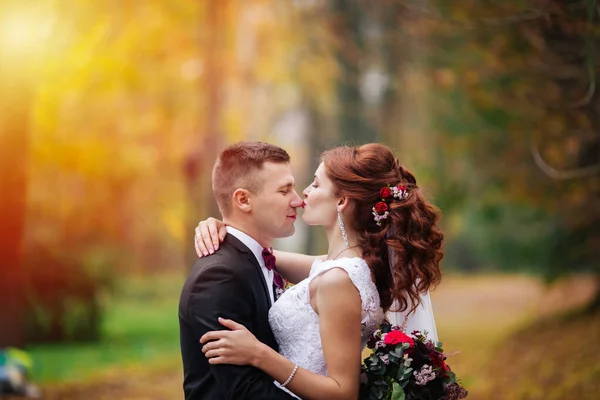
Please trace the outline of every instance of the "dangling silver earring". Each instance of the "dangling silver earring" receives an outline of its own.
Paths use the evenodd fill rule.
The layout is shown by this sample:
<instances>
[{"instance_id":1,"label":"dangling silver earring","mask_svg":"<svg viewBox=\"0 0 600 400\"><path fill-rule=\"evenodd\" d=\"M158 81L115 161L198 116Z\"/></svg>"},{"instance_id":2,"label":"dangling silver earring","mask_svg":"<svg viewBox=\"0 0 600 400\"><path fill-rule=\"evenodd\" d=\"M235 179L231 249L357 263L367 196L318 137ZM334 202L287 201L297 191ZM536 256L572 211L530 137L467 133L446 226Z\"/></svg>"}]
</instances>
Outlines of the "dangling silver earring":
<instances>
[{"instance_id":1,"label":"dangling silver earring","mask_svg":"<svg viewBox=\"0 0 600 400\"><path fill-rule=\"evenodd\" d=\"M343 238L345 242L346 246L349 246L349 242L347 236L347 234L345 228L339 208L337 210L338 218L338 222Z\"/></svg>"}]
</instances>

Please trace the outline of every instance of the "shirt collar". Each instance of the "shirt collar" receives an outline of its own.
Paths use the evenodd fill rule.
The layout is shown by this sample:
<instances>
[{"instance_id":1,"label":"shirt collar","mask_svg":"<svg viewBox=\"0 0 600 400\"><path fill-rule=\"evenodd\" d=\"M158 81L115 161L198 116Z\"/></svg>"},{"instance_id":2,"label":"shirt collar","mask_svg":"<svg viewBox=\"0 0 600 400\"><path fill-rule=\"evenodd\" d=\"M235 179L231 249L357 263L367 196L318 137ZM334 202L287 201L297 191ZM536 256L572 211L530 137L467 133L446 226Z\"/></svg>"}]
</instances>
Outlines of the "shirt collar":
<instances>
[{"instance_id":1,"label":"shirt collar","mask_svg":"<svg viewBox=\"0 0 600 400\"><path fill-rule=\"evenodd\" d=\"M265 267L264 260L262 254L263 247L254 239L245 233L237 229L230 226L226 226L227 233L231 234L243 243L247 247L251 250L258 262L261 267Z\"/></svg>"}]
</instances>

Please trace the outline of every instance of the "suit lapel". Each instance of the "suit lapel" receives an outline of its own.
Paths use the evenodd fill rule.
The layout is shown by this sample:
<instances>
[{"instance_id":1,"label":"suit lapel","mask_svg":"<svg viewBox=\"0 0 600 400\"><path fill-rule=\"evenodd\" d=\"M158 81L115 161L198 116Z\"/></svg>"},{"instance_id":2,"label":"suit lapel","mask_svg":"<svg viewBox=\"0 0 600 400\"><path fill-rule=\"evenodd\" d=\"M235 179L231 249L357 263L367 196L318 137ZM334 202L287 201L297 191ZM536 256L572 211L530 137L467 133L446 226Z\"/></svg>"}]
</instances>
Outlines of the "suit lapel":
<instances>
[{"instance_id":1,"label":"suit lapel","mask_svg":"<svg viewBox=\"0 0 600 400\"><path fill-rule=\"evenodd\" d=\"M265 295L268 298L269 302L269 309L272 305L273 299L272 299L270 294L268 290L267 282L261 267L257 260L252 252L247 252L247 256L250 262L254 265L257 272L260 277L260 280L262 284Z\"/></svg>"},{"instance_id":2,"label":"suit lapel","mask_svg":"<svg viewBox=\"0 0 600 400\"><path fill-rule=\"evenodd\" d=\"M253 253L240 241L236 237L231 234L226 234L224 241L229 243L233 246L237 248L240 252L245 253L246 257L250 263L254 266L255 270L258 275L264 291L265 296L268 299L269 309L272 305L273 300L269 293L266 280L263 272L260 265L256 259Z\"/></svg>"}]
</instances>

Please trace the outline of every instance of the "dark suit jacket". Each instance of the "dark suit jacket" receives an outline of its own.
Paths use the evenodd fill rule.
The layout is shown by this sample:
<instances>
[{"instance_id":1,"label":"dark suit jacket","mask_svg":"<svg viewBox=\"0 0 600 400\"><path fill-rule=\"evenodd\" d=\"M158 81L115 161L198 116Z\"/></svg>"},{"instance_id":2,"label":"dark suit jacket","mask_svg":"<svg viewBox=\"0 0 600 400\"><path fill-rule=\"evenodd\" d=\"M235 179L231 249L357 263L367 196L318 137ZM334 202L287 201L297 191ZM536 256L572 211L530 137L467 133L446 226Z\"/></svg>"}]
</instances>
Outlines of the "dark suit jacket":
<instances>
[{"instance_id":1,"label":"dark suit jacket","mask_svg":"<svg viewBox=\"0 0 600 400\"><path fill-rule=\"evenodd\" d=\"M245 326L262 342L277 350L277 346L268 322L268 311L272 303L262 271L252 252L233 235L228 234L217 252L210 256L201 258L196 262L185 283L181 295L179 307L180 341L184 370L184 391L186 400L257 399L291 399L293 398L273 384L273 379L259 369L249 366L223 365L210 365L202 352L199 338L208 331L227 329L217 322L219 317L231 319Z\"/></svg>"}]
</instances>

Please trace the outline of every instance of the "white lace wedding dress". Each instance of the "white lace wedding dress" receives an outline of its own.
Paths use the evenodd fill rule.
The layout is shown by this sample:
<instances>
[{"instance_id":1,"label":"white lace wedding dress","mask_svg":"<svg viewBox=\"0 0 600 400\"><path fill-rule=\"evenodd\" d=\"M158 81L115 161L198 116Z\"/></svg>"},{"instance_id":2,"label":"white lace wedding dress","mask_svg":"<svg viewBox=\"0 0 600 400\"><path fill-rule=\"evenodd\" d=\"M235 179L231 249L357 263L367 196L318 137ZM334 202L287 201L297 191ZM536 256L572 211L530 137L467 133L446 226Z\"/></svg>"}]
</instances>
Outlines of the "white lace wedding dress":
<instances>
[{"instance_id":1,"label":"white lace wedding dress","mask_svg":"<svg viewBox=\"0 0 600 400\"><path fill-rule=\"evenodd\" d=\"M367 338L374 333L384 318L377 289L371 278L371 270L363 259L355 257L323 261L318 260L313 263L308 277L283 293L279 299L274 303L269 312L269 321L275 338L279 346L279 352L300 367L321 375L328 375L322 347L319 328L319 317L311 307L309 287L311 281L320 274L333 268L340 268L347 272L352 282L358 290L361 298L362 306L362 346L366 345Z\"/></svg>"}]
</instances>

